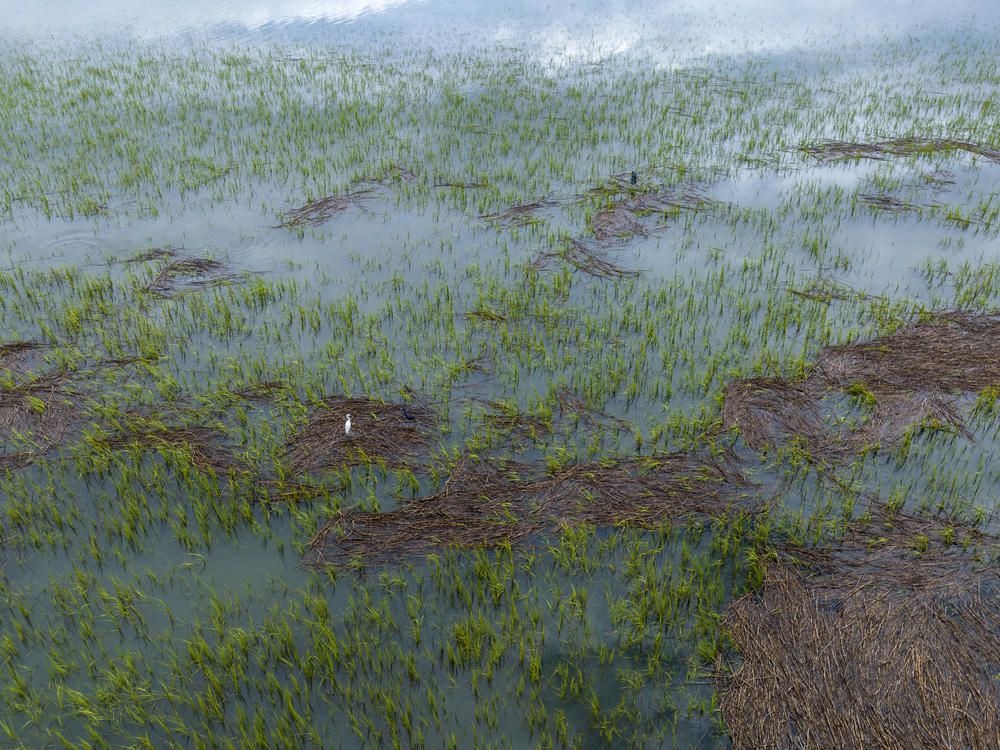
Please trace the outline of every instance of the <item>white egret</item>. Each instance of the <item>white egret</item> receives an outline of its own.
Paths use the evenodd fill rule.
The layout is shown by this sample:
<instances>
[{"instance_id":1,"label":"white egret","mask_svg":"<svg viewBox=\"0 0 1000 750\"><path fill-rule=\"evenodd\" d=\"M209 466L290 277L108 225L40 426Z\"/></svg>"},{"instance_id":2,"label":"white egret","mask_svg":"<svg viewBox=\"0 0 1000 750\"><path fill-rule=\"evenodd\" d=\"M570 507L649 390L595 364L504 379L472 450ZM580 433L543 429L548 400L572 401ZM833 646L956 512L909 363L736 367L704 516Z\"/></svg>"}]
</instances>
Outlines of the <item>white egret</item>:
<instances>
[{"instance_id":1,"label":"white egret","mask_svg":"<svg viewBox=\"0 0 1000 750\"><path fill-rule=\"evenodd\" d=\"M346 417L346 421L344 427L346 437L350 435L351 427L351 415L347 413Z\"/></svg>"}]
</instances>

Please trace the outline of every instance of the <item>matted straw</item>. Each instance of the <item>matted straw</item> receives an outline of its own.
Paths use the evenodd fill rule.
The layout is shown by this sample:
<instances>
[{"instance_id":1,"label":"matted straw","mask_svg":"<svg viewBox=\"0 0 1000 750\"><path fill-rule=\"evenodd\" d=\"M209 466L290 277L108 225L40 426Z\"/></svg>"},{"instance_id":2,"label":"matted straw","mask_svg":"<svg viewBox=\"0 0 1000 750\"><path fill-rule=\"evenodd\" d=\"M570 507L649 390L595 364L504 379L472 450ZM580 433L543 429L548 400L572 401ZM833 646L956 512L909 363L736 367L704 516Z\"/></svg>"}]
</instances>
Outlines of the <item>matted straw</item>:
<instances>
[{"instance_id":1,"label":"matted straw","mask_svg":"<svg viewBox=\"0 0 1000 750\"><path fill-rule=\"evenodd\" d=\"M437 414L425 404L418 402L411 405L335 395L330 395L323 399L320 405L309 414L307 424L288 438L284 446L285 459L291 469L296 472L332 470L379 461L388 466L412 466L432 445L439 430ZM346 414L352 414L351 434L345 434Z\"/></svg>"},{"instance_id":2,"label":"matted straw","mask_svg":"<svg viewBox=\"0 0 1000 750\"><path fill-rule=\"evenodd\" d=\"M696 515L724 513L738 498L737 491L749 485L730 459L706 460L679 453L653 458L602 464L574 464L547 476L539 474L539 467L526 464L466 458L456 464L441 490L432 495L405 501L398 509L385 513L344 510L324 526L312 542L303 564L317 566L392 562L455 548L492 548L502 544L525 544L573 525L613 526L621 523L650 528Z\"/></svg>"},{"instance_id":3,"label":"matted straw","mask_svg":"<svg viewBox=\"0 0 1000 750\"><path fill-rule=\"evenodd\" d=\"M1000 582L995 568L982 568L965 546L972 536L977 544L997 545L995 539L932 520L883 513L872 523L855 522L845 537L826 550L779 549L779 562L768 569L762 589L732 602L721 622L743 661L732 673L720 663L716 675L723 715L735 748L938 748L994 748L1000 746L1000 697L996 675L1000 665Z\"/></svg>"}]
</instances>

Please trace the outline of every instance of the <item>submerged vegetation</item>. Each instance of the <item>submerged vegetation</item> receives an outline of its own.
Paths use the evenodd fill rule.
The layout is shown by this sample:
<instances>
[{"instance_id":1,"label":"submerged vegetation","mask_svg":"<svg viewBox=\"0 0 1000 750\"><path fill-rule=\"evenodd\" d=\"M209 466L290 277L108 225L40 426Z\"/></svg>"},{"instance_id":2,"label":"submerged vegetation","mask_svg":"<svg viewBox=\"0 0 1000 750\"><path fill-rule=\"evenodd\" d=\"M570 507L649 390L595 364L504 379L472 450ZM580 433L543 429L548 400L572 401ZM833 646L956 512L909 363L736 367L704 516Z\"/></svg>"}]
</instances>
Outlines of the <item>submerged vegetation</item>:
<instances>
[{"instance_id":1,"label":"submerged vegetation","mask_svg":"<svg viewBox=\"0 0 1000 750\"><path fill-rule=\"evenodd\" d=\"M995 39L929 36L839 50L725 55L653 64L622 54L592 64L540 65L527 47L384 48L385 38L344 32L336 44L262 31L245 39L77 42L43 49L3 41L0 75L0 244L8 260L0 270L0 608L0 744L14 748L581 747L781 747L997 745L996 571L1000 350Z\"/></svg>"}]
</instances>

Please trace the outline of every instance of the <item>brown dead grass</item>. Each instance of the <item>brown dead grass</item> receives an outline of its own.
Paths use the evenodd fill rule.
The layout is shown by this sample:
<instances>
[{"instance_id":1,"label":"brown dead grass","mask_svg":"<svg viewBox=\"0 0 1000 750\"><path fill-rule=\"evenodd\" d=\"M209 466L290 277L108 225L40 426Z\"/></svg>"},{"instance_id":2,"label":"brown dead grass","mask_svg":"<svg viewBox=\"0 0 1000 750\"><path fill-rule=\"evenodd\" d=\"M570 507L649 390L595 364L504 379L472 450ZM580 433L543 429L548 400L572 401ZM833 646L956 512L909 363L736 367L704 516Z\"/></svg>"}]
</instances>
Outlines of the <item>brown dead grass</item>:
<instances>
[{"instance_id":1,"label":"brown dead grass","mask_svg":"<svg viewBox=\"0 0 1000 750\"><path fill-rule=\"evenodd\" d=\"M6 468L18 468L28 465L48 451L66 441L80 425L82 417L80 409L69 389L69 374L64 372L55 372L42 375L31 380L0 390L0 446L20 444L18 449L0 454L0 463ZM25 442L31 445L28 449L23 447Z\"/></svg>"},{"instance_id":2,"label":"brown dead grass","mask_svg":"<svg viewBox=\"0 0 1000 750\"><path fill-rule=\"evenodd\" d=\"M437 414L424 403L416 402L410 405L334 395L330 395L310 414L306 425L287 439L284 448L284 455L289 468L296 472L310 472L332 470L374 462L395 467L412 467L433 443L439 428ZM344 426L347 414L353 415L351 435L345 435Z\"/></svg>"},{"instance_id":3,"label":"brown dead grass","mask_svg":"<svg viewBox=\"0 0 1000 750\"><path fill-rule=\"evenodd\" d=\"M558 201L543 199L537 201L513 206L503 211L490 214L484 214L479 217L497 228L508 228L527 225L538 220L538 214L546 210L561 205Z\"/></svg>"},{"instance_id":4,"label":"brown dead grass","mask_svg":"<svg viewBox=\"0 0 1000 750\"><path fill-rule=\"evenodd\" d=\"M22 340L0 345L0 370L8 369L14 372L22 373L29 368L36 358L43 346L35 341Z\"/></svg>"},{"instance_id":5,"label":"brown dead grass","mask_svg":"<svg viewBox=\"0 0 1000 750\"><path fill-rule=\"evenodd\" d=\"M557 400L560 411L564 414L572 414L590 429L609 427L616 432L633 433L633 427L626 420L613 416L602 410L587 404L568 388L564 388L557 393Z\"/></svg>"},{"instance_id":6,"label":"brown dead grass","mask_svg":"<svg viewBox=\"0 0 1000 750\"><path fill-rule=\"evenodd\" d=\"M590 246L578 240L571 239L566 247L559 251L542 253L534 259L528 268L538 271L551 269L554 260L562 260L579 270L591 276L602 278L634 278L640 275L639 271L624 268L613 261L606 248Z\"/></svg>"},{"instance_id":7,"label":"brown dead grass","mask_svg":"<svg viewBox=\"0 0 1000 750\"><path fill-rule=\"evenodd\" d=\"M859 381L875 394L926 391L954 392L959 391L977 392L991 385L1000 384L1000 317L995 315L958 311L936 313L926 321L904 326L889 335L852 344L825 348L816 359L810 378L831 387L844 387Z\"/></svg>"},{"instance_id":8,"label":"brown dead grass","mask_svg":"<svg viewBox=\"0 0 1000 750\"><path fill-rule=\"evenodd\" d=\"M652 528L698 514L718 514L726 511L737 499L737 491L748 484L736 467L726 460L702 461L680 453L652 459L636 459L614 464L575 464L549 475L539 474L539 467L467 457L456 464L439 493L406 501L398 509L382 514L345 509L317 534L303 563L310 565L345 565L359 562L382 563L437 553L452 548L493 548L503 544L524 545L571 525L613 526L620 523Z\"/></svg>"},{"instance_id":9,"label":"brown dead grass","mask_svg":"<svg viewBox=\"0 0 1000 750\"><path fill-rule=\"evenodd\" d=\"M641 220L646 216L651 215L655 217L664 218L669 213L684 211L705 212L715 207L715 203L695 188L690 187L682 190L650 190L616 201L593 217L590 222L590 227L598 241L606 243L635 235L647 238L655 229L662 228Z\"/></svg>"},{"instance_id":10,"label":"brown dead grass","mask_svg":"<svg viewBox=\"0 0 1000 750\"><path fill-rule=\"evenodd\" d=\"M213 427L195 424L173 424L139 414L122 414L120 429L111 434L97 440L97 444L111 450L152 449L164 449L181 452L189 458L191 464L204 471L218 472L237 467L238 463L232 448L227 444L225 435Z\"/></svg>"},{"instance_id":11,"label":"brown dead grass","mask_svg":"<svg viewBox=\"0 0 1000 750\"><path fill-rule=\"evenodd\" d=\"M350 208L363 208L365 203L371 196L372 191L368 189L361 189L339 195L332 195L309 202L300 207L288 210L284 215L284 221L272 228L295 228L303 225L318 226Z\"/></svg>"},{"instance_id":12,"label":"brown dead grass","mask_svg":"<svg viewBox=\"0 0 1000 750\"><path fill-rule=\"evenodd\" d=\"M861 158L883 160L890 156L904 156L945 152L961 151L981 156L995 162L1000 163L1000 151L970 141L947 138L930 138L904 137L869 143L827 140L815 144L802 146L800 150L826 163Z\"/></svg>"},{"instance_id":13,"label":"brown dead grass","mask_svg":"<svg viewBox=\"0 0 1000 750\"><path fill-rule=\"evenodd\" d=\"M247 274L233 270L225 262L208 258L182 258L166 263L146 286L145 291L160 297L168 298L209 286L236 282L245 280Z\"/></svg>"},{"instance_id":14,"label":"brown dead grass","mask_svg":"<svg viewBox=\"0 0 1000 750\"><path fill-rule=\"evenodd\" d=\"M492 428L509 433L513 436L528 440L551 435L551 426L541 418L519 411L515 405L489 400L477 400L485 409L483 416L483 421Z\"/></svg>"},{"instance_id":15,"label":"brown dead grass","mask_svg":"<svg viewBox=\"0 0 1000 750\"><path fill-rule=\"evenodd\" d=\"M724 393L721 417L724 428L738 427L748 447L759 450L798 436L817 456L838 461L874 444L892 445L906 436L912 428L922 425L946 429L967 438L972 438L956 405L956 394L979 391L1000 384L1000 317L959 311L937 313L925 321L904 326L892 334L848 345L829 347L821 351L806 379L752 378L729 383ZM821 401L826 394L838 391L866 394L875 402L866 420L854 428L828 425L822 417Z\"/></svg>"},{"instance_id":16,"label":"brown dead grass","mask_svg":"<svg viewBox=\"0 0 1000 750\"><path fill-rule=\"evenodd\" d=\"M1000 697L996 675L1000 667L1000 580L995 567L981 567L965 544L996 546L996 539L938 521L883 513L871 521L853 523L845 537L824 550L780 549L778 562L769 568L762 588L731 603L721 622L743 660L736 671L716 670L723 716L737 750L764 747L808 750L834 748L994 748L1000 745Z\"/></svg>"}]
</instances>

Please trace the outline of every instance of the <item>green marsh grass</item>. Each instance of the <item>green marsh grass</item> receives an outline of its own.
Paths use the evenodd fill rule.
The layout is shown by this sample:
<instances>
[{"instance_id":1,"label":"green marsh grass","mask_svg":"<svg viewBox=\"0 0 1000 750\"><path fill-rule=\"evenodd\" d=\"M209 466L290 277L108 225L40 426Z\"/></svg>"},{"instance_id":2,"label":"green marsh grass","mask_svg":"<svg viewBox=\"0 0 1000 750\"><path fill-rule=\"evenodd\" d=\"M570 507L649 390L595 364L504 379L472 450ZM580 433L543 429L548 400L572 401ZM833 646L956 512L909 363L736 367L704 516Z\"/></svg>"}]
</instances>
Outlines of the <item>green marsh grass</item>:
<instances>
[{"instance_id":1,"label":"green marsh grass","mask_svg":"<svg viewBox=\"0 0 1000 750\"><path fill-rule=\"evenodd\" d=\"M11 747L729 747L734 742L713 674L740 659L723 614L742 594L762 590L782 548L823 549L876 509L942 521L942 531L908 536L911 551L975 546L975 533L996 533L996 382L937 383L956 420L936 410L858 444L834 461L800 433L762 442L724 419L727 387L749 379L804 383L835 347L894 346L942 310L990 315L1000 302L996 244L994 46L947 37L822 53L801 68L770 52L651 67L624 57L548 71L521 49L391 49L369 66L372 39L296 45L263 36L259 42L72 42L41 50L5 41L0 69L1 186L0 495L0 732ZM316 533L348 512L390 513L440 493L462 457L501 459L551 477L580 466L660 458L674 452L735 460L753 488L730 509L687 515L648 527L566 521L518 544L444 546L428 555L317 568L300 566ZM356 424L419 409L434 429L400 461L386 446L304 463L288 451L303 433L321 450L343 423L330 406L369 405ZM886 397L866 370L815 397L817 425L858 435ZM812 155L830 141L883 146L824 161ZM49 429L62 408L67 430Z\"/></svg>"}]
</instances>

